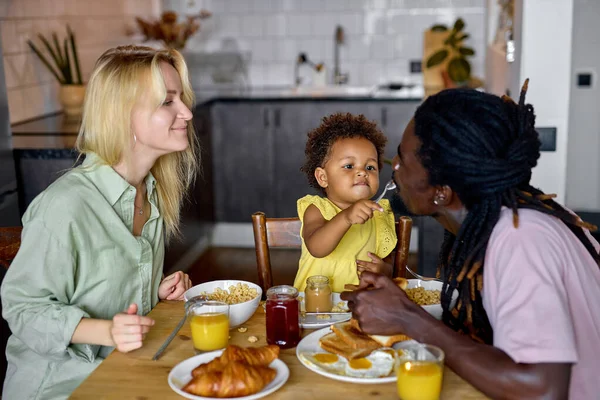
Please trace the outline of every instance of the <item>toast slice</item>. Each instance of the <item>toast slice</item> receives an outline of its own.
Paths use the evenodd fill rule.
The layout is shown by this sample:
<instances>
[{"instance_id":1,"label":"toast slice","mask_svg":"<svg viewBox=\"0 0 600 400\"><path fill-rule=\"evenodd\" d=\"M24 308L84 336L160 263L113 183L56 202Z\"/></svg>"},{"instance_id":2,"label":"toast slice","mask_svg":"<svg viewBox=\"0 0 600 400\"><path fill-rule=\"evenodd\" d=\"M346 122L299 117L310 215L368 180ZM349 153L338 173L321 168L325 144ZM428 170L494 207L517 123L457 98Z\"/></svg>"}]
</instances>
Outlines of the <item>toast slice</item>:
<instances>
[{"instance_id":1,"label":"toast slice","mask_svg":"<svg viewBox=\"0 0 600 400\"><path fill-rule=\"evenodd\" d=\"M361 330L358 321L353 318L346 323L350 326L353 332L359 332L363 335L367 336L378 343L382 346L386 347L390 347L395 343L409 340L413 339L403 334L398 334L390 336L386 335L374 335L364 334Z\"/></svg>"},{"instance_id":2,"label":"toast slice","mask_svg":"<svg viewBox=\"0 0 600 400\"><path fill-rule=\"evenodd\" d=\"M367 335L360 330L355 328L358 324L353 325L346 321L347 322L338 323L331 326L332 331L348 346L353 349L368 348L374 346L379 347L377 343Z\"/></svg>"},{"instance_id":3,"label":"toast slice","mask_svg":"<svg viewBox=\"0 0 600 400\"><path fill-rule=\"evenodd\" d=\"M328 352L336 354L349 360L368 356L372 351L380 347L380 346L377 342L373 341L366 347L358 348L353 348L350 346L334 333L330 333L320 338L320 344L321 348Z\"/></svg>"}]
</instances>

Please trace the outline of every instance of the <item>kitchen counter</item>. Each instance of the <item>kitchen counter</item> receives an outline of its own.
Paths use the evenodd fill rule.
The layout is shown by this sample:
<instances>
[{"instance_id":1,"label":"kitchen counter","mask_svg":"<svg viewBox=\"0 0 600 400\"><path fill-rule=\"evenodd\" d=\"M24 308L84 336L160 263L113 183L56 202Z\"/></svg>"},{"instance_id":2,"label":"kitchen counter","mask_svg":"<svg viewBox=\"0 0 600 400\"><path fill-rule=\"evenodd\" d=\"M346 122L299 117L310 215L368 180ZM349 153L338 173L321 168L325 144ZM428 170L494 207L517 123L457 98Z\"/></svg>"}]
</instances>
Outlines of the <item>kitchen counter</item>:
<instances>
[{"instance_id":1,"label":"kitchen counter","mask_svg":"<svg viewBox=\"0 0 600 400\"><path fill-rule=\"evenodd\" d=\"M375 87L334 86L314 87L291 87L281 86L248 88L237 86L207 87L198 87L196 94L198 106L209 106L213 103L222 102L279 102L377 102L402 101L419 102L423 97L423 89L419 86L394 90L385 90ZM57 113L13 125L11 129L13 134L13 148L18 150L41 149L73 149L79 130L80 120L68 120L63 113Z\"/></svg>"},{"instance_id":2,"label":"kitchen counter","mask_svg":"<svg viewBox=\"0 0 600 400\"><path fill-rule=\"evenodd\" d=\"M422 86L406 87L396 90L390 90L379 87L339 86L301 86L297 87L281 86L258 87L224 86L218 86L197 87L196 94L199 105L219 101L235 102L240 101L288 101L300 102L341 101L367 101L371 102L384 101L421 101L425 95Z\"/></svg>"},{"instance_id":3,"label":"kitchen counter","mask_svg":"<svg viewBox=\"0 0 600 400\"><path fill-rule=\"evenodd\" d=\"M73 149L78 133L80 124L80 120L75 120L67 119L64 114L59 113L42 117L21 123L16 124L11 127L13 139L13 148L16 150L39 149Z\"/></svg>"}]
</instances>

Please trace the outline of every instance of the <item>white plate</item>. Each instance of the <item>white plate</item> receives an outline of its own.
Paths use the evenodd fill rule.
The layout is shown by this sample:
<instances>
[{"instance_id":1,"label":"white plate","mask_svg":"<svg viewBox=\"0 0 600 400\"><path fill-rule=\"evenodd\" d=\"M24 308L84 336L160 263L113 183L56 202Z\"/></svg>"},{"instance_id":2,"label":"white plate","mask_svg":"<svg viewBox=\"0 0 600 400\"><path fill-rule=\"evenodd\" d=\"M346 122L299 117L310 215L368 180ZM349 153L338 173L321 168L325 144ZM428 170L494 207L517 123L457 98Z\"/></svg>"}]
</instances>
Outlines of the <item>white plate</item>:
<instances>
[{"instance_id":1,"label":"white plate","mask_svg":"<svg viewBox=\"0 0 600 400\"><path fill-rule=\"evenodd\" d=\"M346 382L364 384L376 384L394 382L396 381L396 377L393 371L390 376L379 378L364 378L342 375L330 372L309 361L305 356L306 355L317 353L328 353L320 347L319 342L320 338L332 332L329 327L314 332L308 335L301 340L296 349L296 354L301 363L307 368L323 376L333 379ZM398 343L393 346L396 349L417 342L413 340Z\"/></svg>"},{"instance_id":2,"label":"white plate","mask_svg":"<svg viewBox=\"0 0 600 400\"><path fill-rule=\"evenodd\" d=\"M342 322L350 320L352 315L351 312L341 314L332 314L330 319L317 319L317 315L313 314L309 314L301 315L300 320L300 326L307 329L317 329L327 327L336 323ZM340 293L332 293L332 298L333 306L335 306L342 301L340 297ZM302 300L300 304L300 311L305 313L305 296L304 292L299 292L299 297L302 297ZM347 309L347 302L344 303Z\"/></svg>"},{"instance_id":3,"label":"white plate","mask_svg":"<svg viewBox=\"0 0 600 400\"><path fill-rule=\"evenodd\" d=\"M176 365L170 372L168 376L168 382L170 387L177 393L185 398L197 400L216 399L212 397L203 397L190 394L181 390L192 378L191 371L199 365L210 361L218 357L222 354L223 350L215 351L194 356L183 361ZM289 370L287 366L283 361L276 359L269 366L277 371L277 373L273 381L263 388L260 392L247 396L234 398L237 400L247 400L258 399L268 395L279 389L289 378Z\"/></svg>"}]
</instances>

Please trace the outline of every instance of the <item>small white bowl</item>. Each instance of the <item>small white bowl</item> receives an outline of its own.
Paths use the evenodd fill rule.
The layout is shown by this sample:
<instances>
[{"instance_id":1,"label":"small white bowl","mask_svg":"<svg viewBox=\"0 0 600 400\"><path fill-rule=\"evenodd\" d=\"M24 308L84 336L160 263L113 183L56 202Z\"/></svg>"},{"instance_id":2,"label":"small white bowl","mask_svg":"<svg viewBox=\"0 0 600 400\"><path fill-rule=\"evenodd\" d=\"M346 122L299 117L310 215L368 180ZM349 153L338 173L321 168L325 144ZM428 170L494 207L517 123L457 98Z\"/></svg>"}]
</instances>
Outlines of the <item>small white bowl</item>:
<instances>
[{"instance_id":1,"label":"small white bowl","mask_svg":"<svg viewBox=\"0 0 600 400\"><path fill-rule=\"evenodd\" d=\"M441 292L443 286L443 282L433 281L426 281L418 279L408 279L407 289L422 287L426 290L438 290ZM435 304L431 305L423 305L422 307L431 315L437 319L441 321L443 312L441 304ZM454 290L451 301L450 306L451 310L453 308L457 300L458 292Z\"/></svg>"},{"instance_id":2,"label":"small white bowl","mask_svg":"<svg viewBox=\"0 0 600 400\"><path fill-rule=\"evenodd\" d=\"M208 282L193 286L184 293L184 299L186 301L205 292L208 293L212 293L217 287L227 291L231 287L236 285L239 283L248 285L248 287L256 289L258 295L253 299L242 303L230 305L229 310L229 321L230 329L238 327L250 319L256 310L260 302L262 294L262 290L261 287L251 282L239 280L219 280Z\"/></svg>"}]
</instances>

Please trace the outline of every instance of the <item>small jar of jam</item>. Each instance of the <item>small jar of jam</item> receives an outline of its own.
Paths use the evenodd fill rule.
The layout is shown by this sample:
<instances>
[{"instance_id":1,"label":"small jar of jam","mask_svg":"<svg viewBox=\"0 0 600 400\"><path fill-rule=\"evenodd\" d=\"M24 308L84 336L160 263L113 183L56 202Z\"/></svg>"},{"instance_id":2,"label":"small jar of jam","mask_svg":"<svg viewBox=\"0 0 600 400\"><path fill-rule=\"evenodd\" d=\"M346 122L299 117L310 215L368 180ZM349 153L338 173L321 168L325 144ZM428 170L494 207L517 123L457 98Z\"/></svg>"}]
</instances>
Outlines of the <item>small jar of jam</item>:
<instances>
[{"instance_id":1,"label":"small jar of jam","mask_svg":"<svg viewBox=\"0 0 600 400\"><path fill-rule=\"evenodd\" d=\"M267 342L285 348L295 347L300 341L299 309L298 294L298 290L292 286L284 285L271 287L267 292L266 309L266 326Z\"/></svg>"},{"instance_id":2,"label":"small jar of jam","mask_svg":"<svg viewBox=\"0 0 600 400\"><path fill-rule=\"evenodd\" d=\"M333 304L332 303L332 291L329 282L329 277L321 275L317 275L307 278L307 284L305 290L305 306L306 312L331 312Z\"/></svg>"}]
</instances>

